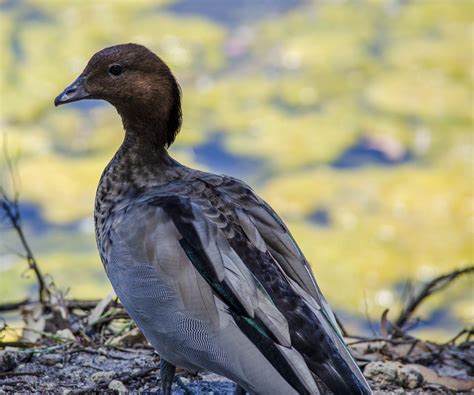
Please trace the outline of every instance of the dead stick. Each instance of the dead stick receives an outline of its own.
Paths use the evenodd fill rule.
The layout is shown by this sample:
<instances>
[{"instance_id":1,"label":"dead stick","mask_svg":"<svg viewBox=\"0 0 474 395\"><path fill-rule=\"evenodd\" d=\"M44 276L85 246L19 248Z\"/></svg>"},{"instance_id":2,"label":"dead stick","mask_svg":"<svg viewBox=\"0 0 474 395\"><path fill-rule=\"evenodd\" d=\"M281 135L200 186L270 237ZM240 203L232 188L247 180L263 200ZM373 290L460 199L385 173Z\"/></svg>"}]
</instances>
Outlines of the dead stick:
<instances>
[{"instance_id":1,"label":"dead stick","mask_svg":"<svg viewBox=\"0 0 474 395\"><path fill-rule=\"evenodd\" d=\"M33 347L37 344L31 342L11 341L5 341L7 342L0 341L0 348L9 347L23 348L28 349Z\"/></svg>"},{"instance_id":2,"label":"dead stick","mask_svg":"<svg viewBox=\"0 0 474 395\"><path fill-rule=\"evenodd\" d=\"M375 338L370 338L358 340L350 342L346 342L347 346L350 346L358 344L362 344L378 342L384 342L393 344L397 345L402 344L410 344L416 340L412 339L403 340L399 339L394 339L382 337L373 337Z\"/></svg>"},{"instance_id":3,"label":"dead stick","mask_svg":"<svg viewBox=\"0 0 474 395\"><path fill-rule=\"evenodd\" d=\"M347 331L339 318L336 314L334 314L336 321L342 333L343 337L349 337L349 335Z\"/></svg>"},{"instance_id":4,"label":"dead stick","mask_svg":"<svg viewBox=\"0 0 474 395\"><path fill-rule=\"evenodd\" d=\"M64 300L65 304L68 309L72 309L79 308L77 309L89 310L93 309L100 301L100 299L94 300L67 299ZM15 310L32 303L36 303L28 299L24 299L24 300L17 302L1 304L0 307L0 312L11 311Z\"/></svg>"},{"instance_id":5,"label":"dead stick","mask_svg":"<svg viewBox=\"0 0 474 395\"><path fill-rule=\"evenodd\" d=\"M38 376L41 374L38 372L0 372L0 377L15 376Z\"/></svg>"},{"instance_id":6,"label":"dead stick","mask_svg":"<svg viewBox=\"0 0 474 395\"><path fill-rule=\"evenodd\" d=\"M49 298L49 290L45 284L44 278L30 247L25 237L21 224L21 215L18 203L19 191L18 180L15 174L15 170L7 149L6 137L5 135L3 142L3 150L5 159L13 187L13 199L9 198L3 187L0 187L1 206L4 210L12 225L19 237L22 245L26 253L26 259L30 269L34 270L39 286L39 300L42 304L47 296Z\"/></svg>"},{"instance_id":7,"label":"dead stick","mask_svg":"<svg viewBox=\"0 0 474 395\"><path fill-rule=\"evenodd\" d=\"M69 299L66 299L65 302L68 309L72 309L77 308L82 309L86 309L86 310L95 308L96 306L100 301L100 299L92 300Z\"/></svg>"},{"instance_id":8,"label":"dead stick","mask_svg":"<svg viewBox=\"0 0 474 395\"><path fill-rule=\"evenodd\" d=\"M30 303L30 299L28 298L18 302L1 304L0 307L0 312L3 312L8 311L17 310L25 305L29 304Z\"/></svg>"},{"instance_id":9,"label":"dead stick","mask_svg":"<svg viewBox=\"0 0 474 395\"><path fill-rule=\"evenodd\" d=\"M39 286L39 300L42 304L45 300L45 297L50 295L45 283L44 278L31 249L25 237L21 224L21 218L17 200L11 201L6 195L5 193L2 193L2 207L6 213L11 223L17 234L26 253L26 258L29 268L33 270L36 276Z\"/></svg>"},{"instance_id":10,"label":"dead stick","mask_svg":"<svg viewBox=\"0 0 474 395\"><path fill-rule=\"evenodd\" d=\"M400 328L404 326L414 312L424 299L428 297L434 293L443 289L454 280L460 276L465 274L474 272L474 265L466 268L454 271L440 276L435 278L429 282L422 288L418 294L410 299L406 307L404 308L395 322L395 325Z\"/></svg>"}]
</instances>

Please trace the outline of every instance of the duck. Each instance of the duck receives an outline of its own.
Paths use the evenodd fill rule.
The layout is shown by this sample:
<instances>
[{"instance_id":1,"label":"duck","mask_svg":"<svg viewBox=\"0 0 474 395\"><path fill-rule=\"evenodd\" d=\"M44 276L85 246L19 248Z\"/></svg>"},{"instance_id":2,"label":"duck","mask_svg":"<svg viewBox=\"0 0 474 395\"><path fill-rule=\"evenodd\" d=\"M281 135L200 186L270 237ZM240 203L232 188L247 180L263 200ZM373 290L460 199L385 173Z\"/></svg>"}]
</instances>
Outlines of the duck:
<instances>
[{"instance_id":1,"label":"duck","mask_svg":"<svg viewBox=\"0 0 474 395\"><path fill-rule=\"evenodd\" d=\"M370 394L371 390L344 341L332 310L321 292L309 263L285 224L275 211L244 182L231 176L214 174L186 167L171 157L168 151L182 125L181 89L171 70L161 58L141 44L127 43L112 46L95 52L78 78L54 99L55 106L87 99L105 100L115 108L121 118L125 132L123 142L102 173L97 189L94 213L95 232L99 254L109 280L125 309L160 356L160 377L163 394L170 394L177 366L196 372L209 371L236 382L235 394Z\"/></svg>"}]
</instances>

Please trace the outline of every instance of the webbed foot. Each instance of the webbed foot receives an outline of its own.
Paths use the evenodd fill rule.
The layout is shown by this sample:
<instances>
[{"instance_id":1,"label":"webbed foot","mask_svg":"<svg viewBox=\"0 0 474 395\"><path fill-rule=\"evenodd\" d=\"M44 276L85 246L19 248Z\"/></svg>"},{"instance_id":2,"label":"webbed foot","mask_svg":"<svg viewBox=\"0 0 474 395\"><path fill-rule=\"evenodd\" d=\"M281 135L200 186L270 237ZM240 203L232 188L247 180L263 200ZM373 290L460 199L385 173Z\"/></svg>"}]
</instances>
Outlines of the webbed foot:
<instances>
[{"instance_id":1,"label":"webbed foot","mask_svg":"<svg viewBox=\"0 0 474 395\"><path fill-rule=\"evenodd\" d=\"M172 387L174 377L176 369L176 366L175 366L161 358L160 361L160 374L162 390L163 395L172 395L171 387Z\"/></svg>"}]
</instances>

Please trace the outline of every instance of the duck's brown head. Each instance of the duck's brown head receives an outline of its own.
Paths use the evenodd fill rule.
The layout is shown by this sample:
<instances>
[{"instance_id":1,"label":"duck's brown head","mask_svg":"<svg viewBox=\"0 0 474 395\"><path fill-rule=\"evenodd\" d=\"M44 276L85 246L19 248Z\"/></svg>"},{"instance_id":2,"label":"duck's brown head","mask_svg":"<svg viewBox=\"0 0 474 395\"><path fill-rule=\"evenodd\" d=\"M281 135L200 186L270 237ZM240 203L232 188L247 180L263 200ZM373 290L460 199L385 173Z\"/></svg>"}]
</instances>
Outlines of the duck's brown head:
<instances>
[{"instance_id":1,"label":"duck's brown head","mask_svg":"<svg viewBox=\"0 0 474 395\"><path fill-rule=\"evenodd\" d=\"M171 145L180 129L181 121L180 88L169 68L159 57L143 46L136 44L122 44L103 49L93 56L80 76L60 94L56 98L54 102L56 106L85 99L99 99L106 100L114 106L122 117L127 132L133 131L134 134L145 134L149 138L153 138L155 143L165 146Z\"/></svg>"}]
</instances>

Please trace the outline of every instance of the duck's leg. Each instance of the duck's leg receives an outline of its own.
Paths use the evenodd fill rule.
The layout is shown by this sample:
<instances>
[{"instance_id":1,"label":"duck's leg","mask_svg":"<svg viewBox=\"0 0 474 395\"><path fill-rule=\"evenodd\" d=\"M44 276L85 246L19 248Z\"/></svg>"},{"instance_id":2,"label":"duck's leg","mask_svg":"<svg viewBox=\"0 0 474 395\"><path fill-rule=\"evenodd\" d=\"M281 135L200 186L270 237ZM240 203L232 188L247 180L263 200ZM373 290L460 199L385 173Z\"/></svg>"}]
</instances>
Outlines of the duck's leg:
<instances>
[{"instance_id":1,"label":"duck's leg","mask_svg":"<svg viewBox=\"0 0 474 395\"><path fill-rule=\"evenodd\" d=\"M162 358L160 360L160 374L162 390L163 395L172 395L171 389L176 369L176 367Z\"/></svg>"},{"instance_id":2,"label":"duck's leg","mask_svg":"<svg viewBox=\"0 0 474 395\"><path fill-rule=\"evenodd\" d=\"M236 389L235 387L234 395L246 395L246 392L240 385L236 384Z\"/></svg>"}]
</instances>

